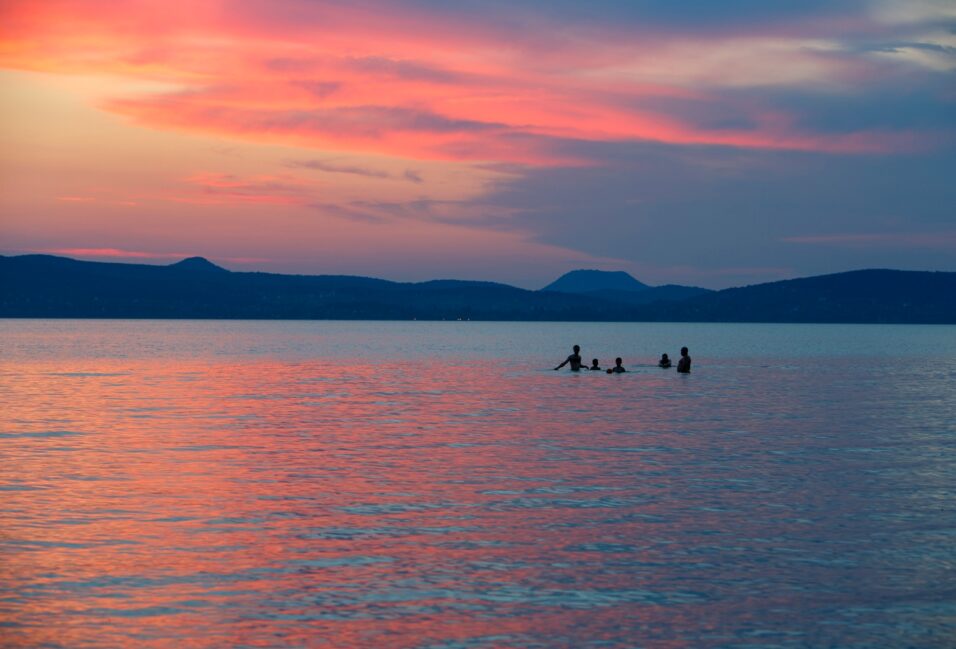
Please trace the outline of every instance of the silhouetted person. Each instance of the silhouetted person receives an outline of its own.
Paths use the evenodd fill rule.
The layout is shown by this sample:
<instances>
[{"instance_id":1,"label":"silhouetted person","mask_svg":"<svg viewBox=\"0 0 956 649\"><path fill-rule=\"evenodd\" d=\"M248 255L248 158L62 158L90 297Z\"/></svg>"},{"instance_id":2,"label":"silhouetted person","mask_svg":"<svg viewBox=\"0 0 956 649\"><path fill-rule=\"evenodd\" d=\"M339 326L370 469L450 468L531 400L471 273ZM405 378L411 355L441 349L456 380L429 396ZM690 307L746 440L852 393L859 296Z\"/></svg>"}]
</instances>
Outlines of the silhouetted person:
<instances>
[{"instance_id":1,"label":"silhouetted person","mask_svg":"<svg viewBox=\"0 0 956 649\"><path fill-rule=\"evenodd\" d=\"M659 362L658 367L667 369L671 367L672 365L671 361L666 353L663 353Z\"/></svg>"},{"instance_id":2,"label":"silhouetted person","mask_svg":"<svg viewBox=\"0 0 956 649\"><path fill-rule=\"evenodd\" d=\"M570 363L570 370L576 372L582 370L582 360L580 354L580 347L577 345L573 345L573 353L567 357L567 359L553 369L557 370Z\"/></svg>"},{"instance_id":3,"label":"silhouetted person","mask_svg":"<svg viewBox=\"0 0 956 649\"><path fill-rule=\"evenodd\" d=\"M599 365L599 359L594 358L596 359L592 359L592 364L589 370L594 371L599 371L602 369Z\"/></svg>"},{"instance_id":4,"label":"silhouetted person","mask_svg":"<svg viewBox=\"0 0 956 649\"><path fill-rule=\"evenodd\" d=\"M682 373L690 373L691 365L691 358L688 354L688 347L681 347L681 357L677 365L677 372Z\"/></svg>"},{"instance_id":5,"label":"silhouetted person","mask_svg":"<svg viewBox=\"0 0 956 649\"><path fill-rule=\"evenodd\" d=\"M622 358L619 357L615 359L615 367L608 369L606 373L622 373L626 372L626 371L622 364Z\"/></svg>"}]
</instances>

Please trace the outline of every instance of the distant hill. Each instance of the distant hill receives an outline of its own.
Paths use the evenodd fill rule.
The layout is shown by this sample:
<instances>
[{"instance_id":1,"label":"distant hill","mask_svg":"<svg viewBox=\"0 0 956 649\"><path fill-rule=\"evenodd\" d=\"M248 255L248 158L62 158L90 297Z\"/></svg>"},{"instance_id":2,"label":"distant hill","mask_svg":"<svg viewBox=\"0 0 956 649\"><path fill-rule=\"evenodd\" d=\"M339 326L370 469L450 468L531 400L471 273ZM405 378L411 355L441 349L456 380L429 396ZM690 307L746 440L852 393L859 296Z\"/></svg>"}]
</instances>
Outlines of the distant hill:
<instances>
[{"instance_id":1,"label":"distant hill","mask_svg":"<svg viewBox=\"0 0 956 649\"><path fill-rule=\"evenodd\" d=\"M931 272L876 269L855 271L775 282L722 290L679 302L659 303L656 309L647 309L641 313L642 319L668 321L787 322L850 323L897 323L956 324L956 272Z\"/></svg>"},{"instance_id":2,"label":"distant hill","mask_svg":"<svg viewBox=\"0 0 956 649\"><path fill-rule=\"evenodd\" d=\"M221 273L229 271L217 265L202 257L190 257L170 265L169 268L190 272L216 272Z\"/></svg>"},{"instance_id":3,"label":"distant hill","mask_svg":"<svg viewBox=\"0 0 956 649\"><path fill-rule=\"evenodd\" d=\"M652 287L637 280L625 271L574 270L563 275L542 290L582 295L627 305L642 305L662 301L673 301L682 300L712 292L703 288L674 285Z\"/></svg>"},{"instance_id":4,"label":"distant hill","mask_svg":"<svg viewBox=\"0 0 956 649\"><path fill-rule=\"evenodd\" d=\"M0 256L0 317L77 318L418 319L442 320L687 321L892 323L956 323L956 273L885 270L864 270L713 291L676 286L648 287L638 290L605 288L585 292L529 291L498 283L444 280L408 284L357 276L311 276L229 271L199 257L166 266L81 261L46 255Z\"/></svg>"},{"instance_id":5,"label":"distant hill","mask_svg":"<svg viewBox=\"0 0 956 649\"><path fill-rule=\"evenodd\" d=\"M554 291L568 293L587 293L595 291L643 291L650 287L632 277L629 273L622 271L575 270L567 273L542 289L544 291Z\"/></svg>"}]
</instances>

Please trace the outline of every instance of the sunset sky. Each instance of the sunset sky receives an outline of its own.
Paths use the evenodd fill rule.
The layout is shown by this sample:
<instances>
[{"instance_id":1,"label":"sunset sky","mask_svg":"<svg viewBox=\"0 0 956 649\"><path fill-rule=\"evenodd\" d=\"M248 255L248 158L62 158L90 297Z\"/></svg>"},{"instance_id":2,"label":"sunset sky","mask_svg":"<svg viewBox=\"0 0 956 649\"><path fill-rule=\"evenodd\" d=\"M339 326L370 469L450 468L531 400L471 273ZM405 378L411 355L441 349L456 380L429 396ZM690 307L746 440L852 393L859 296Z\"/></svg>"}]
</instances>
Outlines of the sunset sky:
<instances>
[{"instance_id":1,"label":"sunset sky","mask_svg":"<svg viewBox=\"0 0 956 649\"><path fill-rule=\"evenodd\" d=\"M0 253L44 252L88 259L164 263L199 254L233 270L368 275L403 281L436 278L488 279L537 289L571 268L625 269L644 282L722 287L851 269L875 267L956 271L956 2L947 0L514 1L485 1L153 0L0 0Z\"/></svg>"}]
</instances>

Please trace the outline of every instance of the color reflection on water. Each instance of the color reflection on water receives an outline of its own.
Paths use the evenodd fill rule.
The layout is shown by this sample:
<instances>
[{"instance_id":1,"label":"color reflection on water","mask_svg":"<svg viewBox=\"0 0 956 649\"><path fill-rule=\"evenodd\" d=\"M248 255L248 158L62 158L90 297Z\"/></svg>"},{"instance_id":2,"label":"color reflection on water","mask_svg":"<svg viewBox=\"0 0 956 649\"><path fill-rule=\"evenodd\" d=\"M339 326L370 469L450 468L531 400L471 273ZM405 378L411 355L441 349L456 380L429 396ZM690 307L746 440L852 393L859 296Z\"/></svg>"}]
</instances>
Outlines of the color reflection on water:
<instances>
[{"instance_id":1,"label":"color reflection on water","mask_svg":"<svg viewBox=\"0 0 956 649\"><path fill-rule=\"evenodd\" d=\"M61 646L598 647L942 645L956 625L953 488L955 407L948 381L928 382L915 371L886 383L878 364L839 359L826 374L797 358L757 374L745 364L724 364L687 376L642 367L625 376L549 372L516 363L414 360L351 364L340 360L158 359L19 360L2 364L0 563L0 632L10 646Z\"/></svg>"}]
</instances>

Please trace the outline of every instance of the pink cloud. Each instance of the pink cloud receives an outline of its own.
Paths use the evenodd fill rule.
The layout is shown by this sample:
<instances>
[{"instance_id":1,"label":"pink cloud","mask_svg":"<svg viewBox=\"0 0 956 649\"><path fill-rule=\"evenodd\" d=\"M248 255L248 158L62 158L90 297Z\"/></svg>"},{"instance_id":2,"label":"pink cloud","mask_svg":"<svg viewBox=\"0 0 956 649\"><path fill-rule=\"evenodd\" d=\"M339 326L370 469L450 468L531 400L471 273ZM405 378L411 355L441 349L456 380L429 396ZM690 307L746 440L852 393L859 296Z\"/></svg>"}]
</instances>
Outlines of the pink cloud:
<instances>
[{"instance_id":1,"label":"pink cloud","mask_svg":"<svg viewBox=\"0 0 956 649\"><path fill-rule=\"evenodd\" d=\"M202 172L186 178L184 182L196 190L196 193L184 196L175 196L167 199L179 202L206 204L217 204L234 202L247 203L265 203L291 205L303 205L311 201L311 191L308 186L289 176L279 175L265 175L250 177L241 177L231 174L208 172Z\"/></svg>"},{"instance_id":2,"label":"pink cloud","mask_svg":"<svg viewBox=\"0 0 956 649\"><path fill-rule=\"evenodd\" d=\"M620 34L611 26L603 34L583 27L553 32L544 20L503 25L391 5L373 6L287 0L283 3L196 1L183 10L166 2L106 3L101 0L12 2L5 8L7 27L0 51L0 66L65 74L96 74L176 84L180 91L108 98L102 108L150 127L331 150L380 153L417 159L486 161L547 165L587 163L560 150L560 141L653 141L673 144L856 153L879 152L919 146L921 137L911 133L869 131L826 136L795 127L798 120L743 104L736 107L752 129L711 129L671 115L665 110L638 109L624 99L693 97L705 103L714 89L783 84L846 84L870 73L864 64L835 53L829 42L784 35L773 40L744 34L687 37L676 34Z\"/></svg>"},{"instance_id":3,"label":"pink cloud","mask_svg":"<svg viewBox=\"0 0 956 649\"><path fill-rule=\"evenodd\" d=\"M134 259L179 259L194 256L188 253L139 251L111 248L68 248L56 248L42 249L34 251L39 253L79 257Z\"/></svg>"},{"instance_id":4,"label":"pink cloud","mask_svg":"<svg viewBox=\"0 0 956 649\"><path fill-rule=\"evenodd\" d=\"M89 196L79 196L70 195L66 196L60 196L56 198L57 201L67 203L105 203L114 205L131 206L136 206L139 204L137 201L125 199L121 200L111 200Z\"/></svg>"}]
</instances>

